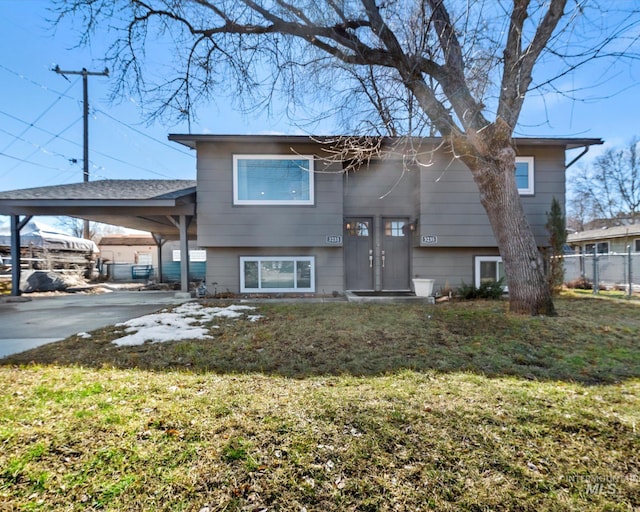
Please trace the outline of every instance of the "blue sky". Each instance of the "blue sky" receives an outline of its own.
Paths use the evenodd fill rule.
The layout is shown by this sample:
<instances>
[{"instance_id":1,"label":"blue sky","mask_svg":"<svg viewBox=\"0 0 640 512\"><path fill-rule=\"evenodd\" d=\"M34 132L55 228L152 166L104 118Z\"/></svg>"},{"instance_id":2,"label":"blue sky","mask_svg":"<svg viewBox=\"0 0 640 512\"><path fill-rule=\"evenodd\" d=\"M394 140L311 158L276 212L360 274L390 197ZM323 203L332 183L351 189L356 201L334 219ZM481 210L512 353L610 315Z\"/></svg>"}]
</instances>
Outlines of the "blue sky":
<instances>
[{"instance_id":1,"label":"blue sky","mask_svg":"<svg viewBox=\"0 0 640 512\"><path fill-rule=\"evenodd\" d=\"M70 26L53 27L47 22L49 2L42 0L0 0L0 191L82 181L82 78L71 74L68 80L50 70L57 64L62 69L99 71L104 68L99 38L92 48L75 48L77 37ZM188 125L146 124L139 107L127 98L116 104L109 104L108 95L114 79L97 76L89 78L90 120L90 179L153 179L158 178L195 179L195 156L191 151L167 140L168 133L186 133ZM640 84L640 62L606 67L597 64L575 76L568 75L562 86L568 89L590 86L581 92L585 101L573 101L561 95L531 96L527 101L518 132L519 136L601 137L610 145L622 145L634 135L640 135ZM219 105L201 106L197 113L199 121L191 125L192 133L305 133L301 129L281 118L246 118ZM590 159L602 149L596 149L589 153Z\"/></svg>"}]
</instances>

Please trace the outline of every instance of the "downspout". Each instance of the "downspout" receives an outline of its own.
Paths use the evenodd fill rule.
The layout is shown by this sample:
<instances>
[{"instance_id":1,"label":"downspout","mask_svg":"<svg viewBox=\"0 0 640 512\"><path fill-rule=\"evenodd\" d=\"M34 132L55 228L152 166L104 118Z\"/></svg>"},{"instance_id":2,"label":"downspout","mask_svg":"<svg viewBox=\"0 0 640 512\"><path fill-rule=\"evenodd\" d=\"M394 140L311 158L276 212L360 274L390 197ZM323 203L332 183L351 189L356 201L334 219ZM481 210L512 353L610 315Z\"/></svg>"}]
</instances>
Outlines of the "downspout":
<instances>
[{"instance_id":1,"label":"downspout","mask_svg":"<svg viewBox=\"0 0 640 512\"><path fill-rule=\"evenodd\" d=\"M590 147L588 144L587 146L585 146L583 151L578 155L570 162L565 166L565 170L572 166L574 164L580 159L589 151Z\"/></svg>"}]
</instances>

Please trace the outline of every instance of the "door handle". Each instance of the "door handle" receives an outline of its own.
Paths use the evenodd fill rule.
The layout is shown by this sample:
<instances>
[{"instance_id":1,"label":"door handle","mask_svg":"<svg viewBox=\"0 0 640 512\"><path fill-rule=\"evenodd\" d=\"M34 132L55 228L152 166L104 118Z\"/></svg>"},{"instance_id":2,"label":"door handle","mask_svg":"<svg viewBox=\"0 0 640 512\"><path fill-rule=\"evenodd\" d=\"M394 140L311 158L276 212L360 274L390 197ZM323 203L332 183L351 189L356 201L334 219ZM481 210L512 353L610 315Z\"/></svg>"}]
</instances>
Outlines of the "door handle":
<instances>
[{"instance_id":1,"label":"door handle","mask_svg":"<svg viewBox=\"0 0 640 512\"><path fill-rule=\"evenodd\" d=\"M370 268L373 268L373 250L369 250L369 262Z\"/></svg>"},{"instance_id":2,"label":"door handle","mask_svg":"<svg viewBox=\"0 0 640 512\"><path fill-rule=\"evenodd\" d=\"M382 263L382 268L386 267L385 266L385 260L386 256L385 255L385 251L382 251L381 255Z\"/></svg>"}]
</instances>

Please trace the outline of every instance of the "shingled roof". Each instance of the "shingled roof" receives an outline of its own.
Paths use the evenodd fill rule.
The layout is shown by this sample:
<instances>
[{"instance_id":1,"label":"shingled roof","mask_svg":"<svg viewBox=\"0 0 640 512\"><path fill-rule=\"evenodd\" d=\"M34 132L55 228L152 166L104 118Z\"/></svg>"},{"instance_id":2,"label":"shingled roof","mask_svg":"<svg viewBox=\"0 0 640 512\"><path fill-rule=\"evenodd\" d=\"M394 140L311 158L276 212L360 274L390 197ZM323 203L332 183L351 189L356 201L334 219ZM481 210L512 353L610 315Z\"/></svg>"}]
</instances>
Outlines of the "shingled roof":
<instances>
[{"instance_id":1,"label":"shingled roof","mask_svg":"<svg viewBox=\"0 0 640 512\"><path fill-rule=\"evenodd\" d=\"M196 214L196 180L100 180L88 182L16 190L0 192L0 215L25 215L69 216L146 231L172 239L177 238L180 232L176 224L177 216L186 216L193 220ZM196 235L196 222L189 221L188 236L193 239Z\"/></svg>"},{"instance_id":2,"label":"shingled roof","mask_svg":"<svg viewBox=\"0 0 640 512\"><path fill-rule=\"evenodd\" d=\"M196 186L196 180L101 180L82 183L78 183L16 190L0 192L0 200L91 200L125 200L174 199L195 192Z\"/></svg>"},{"instance_id":3,"label":"shingled roof","mask_svg":"<svg viewBox=\"0 0 640 512\"><path fill-rule=\"evenodd\" d=\"M618 226L584 231L571 234L567 237L568 242L582 242L594 240L604 240L609 239L629 237L631 236L636 237L640 236L640 224L636 224L634 225Z\"/></svg>"}]
</instances>

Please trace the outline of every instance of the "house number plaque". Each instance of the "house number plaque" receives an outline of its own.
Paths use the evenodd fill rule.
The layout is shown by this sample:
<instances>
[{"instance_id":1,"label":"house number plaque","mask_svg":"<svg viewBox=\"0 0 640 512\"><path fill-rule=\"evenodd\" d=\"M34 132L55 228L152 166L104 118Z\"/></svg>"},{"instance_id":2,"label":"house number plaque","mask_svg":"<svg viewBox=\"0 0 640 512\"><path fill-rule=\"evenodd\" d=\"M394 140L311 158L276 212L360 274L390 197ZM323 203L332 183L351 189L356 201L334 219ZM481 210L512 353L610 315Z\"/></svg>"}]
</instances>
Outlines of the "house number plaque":
<instances>
[{"instance_id":1,"label":"house number plaque","mask_svg":"<svg viewBox=\"0 0 640 512\"><path fill-rule=\"evenodd\" d=\"M337 245L342 244L342 236L340 235L328 235L326 238L326 243L332 245Z\"/></svg>"},{"instance_id":2,"label":"house number plaque","mask_svg":"<svg viewBox=\"0 0 640 512\"><path fill-rule=\"evenodd\" d=\"M422 235L421 239L421 243L430 245L439 243L438 242L437 237L436 235Z\"/></svg>"}]
</instances>

